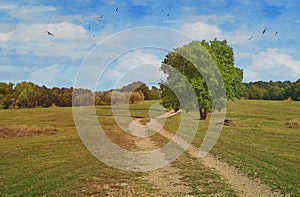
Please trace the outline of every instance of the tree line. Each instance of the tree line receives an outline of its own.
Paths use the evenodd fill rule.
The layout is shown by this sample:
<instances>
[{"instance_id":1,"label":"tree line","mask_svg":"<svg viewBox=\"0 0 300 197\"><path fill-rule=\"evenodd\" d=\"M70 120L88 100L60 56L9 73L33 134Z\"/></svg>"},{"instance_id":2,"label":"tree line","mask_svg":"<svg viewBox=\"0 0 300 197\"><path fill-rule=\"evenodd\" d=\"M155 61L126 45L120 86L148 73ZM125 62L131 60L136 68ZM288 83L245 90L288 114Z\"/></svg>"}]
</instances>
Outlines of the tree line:
<instances>
[{"instance_id":1,"label":"tree line","mask_svg":"<svg viewBox=\"0 0 300 197\"><path fill-rule=\"evenodd\" d=\"M0 108L4 109L13 108L22 108L45 107L55 106L66 107L72 106L72 95L74 91L73 87L67 88L57 88L59 87L48 88L45 86L39 86L31 82L22 82L17 84L0 82ZM139 82L134 82L119 89L114 90L93 92L87 89L76 89L76 95L73 99L75 104L82 105L104 105L130 103L137 103L146 100L157 100L161 98L161 90L154 86L150 89L145 83L138 81ZM286 81L283 82L279 81L274 82L272 81L266 82L262 81L243 83L243 89L238 96L246 99L271 100L284 100L288 99L298 101L300 101L300 80L299 78L296 82ZM94 98L94 104L93 101L93 96Z\"/></svg>"},{"instance_id":2,"label":"tree line","mask_svg":"<svg viewBox=\"0 0 300 197\"><path fill-rule=\"evenodd\" d=\"M128 103L137 103L145 100L160 99L160 94L158 89L154 86L150 89L142 82L133 82L133 83L116 90L103 91L99 91L93 92L87 89L74 89L73 87L67 88L66 87L60 88L56 87L50 88L45 87L47 86L40 86L31 82L22 82L15 85L11 83L0 82L0 108L4 109L13 108L22 108L45 107L56 106L65 107L69 107L73 105L78 105L82 106L87 105L106 105Z\"/></svg>"},{"instance_id":3,"label":"tree line","mask_svg":"<svg viewBox=\"0 0 300 197\"><path fill-rule=\"evenodd\" d=\"M242 96L246 99L267 100L289 100L300 101L300 79L298 79L298 80L294 82L288 81L280 82L282 81L277 81L275 82L271 81L267 82L261 81L246 83L244 83L244 90L242 94Z\"/></svg>"}]
</instances>

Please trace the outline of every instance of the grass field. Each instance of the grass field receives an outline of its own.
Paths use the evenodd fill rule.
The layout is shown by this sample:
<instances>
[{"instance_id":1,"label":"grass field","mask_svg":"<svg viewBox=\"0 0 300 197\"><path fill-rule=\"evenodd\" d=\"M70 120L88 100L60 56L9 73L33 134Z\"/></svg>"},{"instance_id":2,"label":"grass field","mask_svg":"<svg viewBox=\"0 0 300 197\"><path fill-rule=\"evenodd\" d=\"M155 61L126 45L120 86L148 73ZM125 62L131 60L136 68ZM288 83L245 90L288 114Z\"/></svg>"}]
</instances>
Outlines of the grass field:
<instances>
[{"instance_id":1,"label":"grass field","mask_svg":"<svg viewBox=\"0 0 300 197\"><path fill-rule=\"evenodd\" d=\"M160 194L157 188L144 178L148 173L136 173L120 171L106 166L91 155L81 142L74 125L71 108L37 108L35 109L13 109L0 111L0 126L53 127L57 133L53 135L44 135L4 138L0 138L0 196L39 196L43 195L56 196L62 196L94 195L103 196L115 193L122 196L135 195L156 196ZM284 101L252 101L238 100L233 102L229 102L227 108L227 118L234 120L235 126L224 127L221 137L212 151L217 157L239 168L242 172L250 177L260 179L275 190L279 189L294 196L298 196L299 178L299 154L300 134L299 130L300 112L300 102ZM200 162L184 153L178 160L174 161L171 165L178 168L184 182L192 188L189 194L198 195L201 188L201 195L206 196L213 194L225 192L228 196L235 196L234 191L223 181L219 175L203 166ZM125 135L115 123L109 107L97 107L97 113L100 122L114 142L130 150L135 150L134 138L129 135ZM144 117L147 123L149 117L148 108L154 102L145 102L141 104L131 105L131 116L138 117ZM194 142L198 147L201 143L209 121L200 121L200 126ZM174 116L167 121L165 127L169 130L175 129L180 116ZM156 135L152 138L159 143L164 143L165 139Z\"/></svg>"},{"instance_id":2,"label":"grass field","mask_svg":"<svg viewBox=\"0 0 300 197\"><path fill-rule=\"evenodd\" d=\"M57 134L51 135L44 135L6 138L0 138L0 196L88 196L92 195L103 196L111 195L124 196L132 195L137 196L156 196L160 195L160 191L150 182L143 178L149 173L136 173L120 171L106 166L91 155L83 145L78 135L73 121L71 108L38 108L34 109L22 109L0 110L0 121L2 126L37 127L49 126L55 128ZM175 166L181 163L189 164L191 166L190 170L183 169L179 171L184 179L190 180L190 184L203 183L193 187L191 194L197 193L197 188L203 187L202 195L207 195L221 192L225 192L231 195L235 195L230 186L221 180L219 176L186 155L183 155L180 160L171 164ZM109 107L97 107L97 111L101 124L113 141L117 143L122 147L127 148L132 150L136 148L133 143L133 138L128 135L119 136L124 133L117 126L113 120L112 112ZM148 117L148 109L152 102L145 102L144 104L134 105L131 106L131 115L135 117ZM214 179L210 186L203 185L212 178ZM198 181L191 181L194 179Z\"/></svg>"},{"instance_id":3,"label":"grass field","mask_svg":"<svg viewBox=\"0 0 300 197\"><path fill-rule=\"evenodd\" d=\"M286 101L267 101L245 100L237 100L228 103L227 108L227 113L226 117L234 121L235 126L224 126L222 132L221 136L212 151L212 153L222 160L226 161L238 168L246 175L252 178L258 178L273 189L278 191L279 190L286 194L288 193L292 196L299 196L299 186L300 176L299 171L300 133L300 102ZM200 122L201 125L194 140L194 144L199 147L202 142L204 136L207 128L209 120ZM178 121L180 117L176 116L169 119L165 127L169 130L174 130L178 127L173 123Z\"/></svg>"}]
</instances>

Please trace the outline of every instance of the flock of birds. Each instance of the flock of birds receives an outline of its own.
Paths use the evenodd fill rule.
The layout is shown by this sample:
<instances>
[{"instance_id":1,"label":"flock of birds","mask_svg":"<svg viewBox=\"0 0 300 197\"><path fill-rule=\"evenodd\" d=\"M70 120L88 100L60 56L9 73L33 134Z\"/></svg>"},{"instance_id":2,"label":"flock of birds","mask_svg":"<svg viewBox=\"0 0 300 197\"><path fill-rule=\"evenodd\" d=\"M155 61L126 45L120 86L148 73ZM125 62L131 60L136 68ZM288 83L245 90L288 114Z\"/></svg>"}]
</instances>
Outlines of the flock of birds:
<instances>
[{"instance_id":1,"label":"flock of birds","mask_svg":"<svg viewBox=\"0 0 300 197\"><path fill-rule=\"evenodd\" d=\"M102 19L104 15L100 15L102 16L97 16L96 18L97 22L101 22ZM50 36L54 37L54 34L52 32L48 31L46 31L47 35ZM119 9L118 6L115 10L116 13ZM91 30L91 28L92 27L88 26L88 29ZM50 46L54 46L54 44L50 44ZM92 36L95 37L95 35Z\"/></svg>"},{"instance_id":2,"label":"flock of birds","mask_svg":"<svg viewBox=\"0 0 300 197\"><path fill-rule=\"evenodd\" d=\"M266 27L262 32L262 34L265 34L267 30ZM251 36L247 39L250 40L254 38L254 36ZM277 30L274 35L277 36L278 32Z\"/></svg>"},{"instance_id":3,"label":"flock of birds","mask_svg":"<svg viewBox=\"0 0 300 197\"><path fill-rule=\"evenodd\" d=\"M104 15L100 15L102 16L97 16L96 19L98 22L102 22L101 21ZM52 32L48 31L47 31L46 32L48 36L53 36L54 38L54 34ZM266 27L262 32L262 34L265 34L267 30ZM250 40L251 40L255 37L253 36L251 36L247 39ZM118 6L115 10L116 13L119 9ZM274 35L277 36L278 32L277 30ZM170 15L168 12L166 16L169 17ZM88 29L91 30L91 28L89 25ZM49 46L54 46L54 44L52 44ZM164 10L161 11L164 12ZM94 35L93 37L95 37Z\"/></svg>"}]
</instances>

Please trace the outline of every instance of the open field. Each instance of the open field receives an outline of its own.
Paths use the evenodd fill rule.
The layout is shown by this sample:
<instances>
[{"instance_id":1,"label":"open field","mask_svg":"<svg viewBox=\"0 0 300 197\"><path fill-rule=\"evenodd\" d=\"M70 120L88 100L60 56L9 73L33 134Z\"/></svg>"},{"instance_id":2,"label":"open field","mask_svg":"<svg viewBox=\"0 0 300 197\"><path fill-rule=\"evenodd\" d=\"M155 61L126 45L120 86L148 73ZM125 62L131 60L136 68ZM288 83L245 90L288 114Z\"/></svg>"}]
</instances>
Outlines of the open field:
<instances>
[{"instance_id":1,"label":"open field","mask_svg":"<svg viewBox=\"0 0 300 197\"><path fill-rule=\"evenodd\" d=\"M181 195L188 194L192 195L209 196L214 194L232 196L236 195L229 184L224 181L222 177L213 170L206 167L198 160L185 153L167 167L153 172L141 173L126 172L107 167L92 156L83 145L78 135L73 121L71 108L38 108L36 109L28 109L4 110L0 111L0 125L7 127L16 126L39 127L43 128L50 127L55 129L55 134L17 137L0 138L0 194L4 196L39 196L43 195L56 196L90 196L94 195L99 196L115 195L126 196L157 196L163 193L167 196ZM260 180L275 190L280 190L293 196L298 196L299 176L299 154L300 135L299 128L300 112L300 103L289 101L249 101L239 100L233 102L229 102L227 110L227 118L234 120L235 125L224 127L221 137L212 151L215 156L237 167L246 175ZM136 144L137 139L122 132L115 123L110 107L97 107L97 114L101 124L112 141L127 149L135 151L143 149ZM131 105L131 116L135 118L142 118L142 123L149 121L148 107L155 102L143 102L145 103ZM201 121L194 143L197 147L201 144L208 121ZM164 128L170 131L176 129L176 123L180 118L179 114L168 119ZM166 139L157 134L150 138L156 146L166 143ZM156 174L165 184L153 181ZM176 180L167 179L173 174L178 176ZM180 190L184 185L185 191Z\"/></svg>"},{"instance_id":2,"label":"open field","mask_svg":"<svg viewBox=\"0 0 300 197\"><path fill-rule=\"evenodd\" d=\"M29 127L38 125L39 127L48 126L55 128L57 134L51 135L45 135L7 138L0 138L0 152L1 156L0 165L0 194L4 196L39 196L43 195L56 196L75 196L79 195L88 196L95 195L99 196L116 195L126 196L131 195L138 196L142 195L147 196L157 196L161 194L161 188L147 178L150 173L136 173L120 171L106 166L93 157L87 150L81 142L74 125L71 108L41 108L37 109L27 109L5 110L0 111L0 121L3 126L21 125L25 125ZM181 174L180 178L184 180L190 180L184 182L189 188L188 193L194 194L199 193L200 188L203 195L207 195L221 192L231 195L235 194L228 184L221 180L220 176L206 168L194 159L185 154L177 161L171 164L177 171L169 171L161 176L168 176L171 174ZM133 150L138 149L133 142L133 138L129 136L120 136L121 130L115 125L110 107L97 107L97 111L101 124L107 131L112 140L121 146ZM152 103L147 102L141 105L132 105L131 115L135 117L147 117L148 113L147 109ZM184 168L184 165L189 165L191 168ZM168 187L173 187L170 182ZM170 189L165 192L172 192Z\"/></svg>"},{"instance_id":3,"label":"open field","mask_svg":"<svg viewBox=\"0 0 300 197\"><path fill-rule=\"evenodd\" d=\"M246 175L254 179L259 179L274 190L280 190L285 194L289 193L292 196L299 196L299 182L300 178L299 169L300 135L299 125L300 115L300 102L286 101L271 101L238 100L228 103L226 118L234 120L234 125L230 126L224 126L222 132L221 136L212 151L214 155L222 160L227 162L240 169ZM208 120L202 121L194 140L194 144L199 147L202 142L206 130L208 126ZM169 119L165 127L169 130L177 130L177 125L173 123L178 121L180 117L176 116Z\"/></svg>"}]
</instances>

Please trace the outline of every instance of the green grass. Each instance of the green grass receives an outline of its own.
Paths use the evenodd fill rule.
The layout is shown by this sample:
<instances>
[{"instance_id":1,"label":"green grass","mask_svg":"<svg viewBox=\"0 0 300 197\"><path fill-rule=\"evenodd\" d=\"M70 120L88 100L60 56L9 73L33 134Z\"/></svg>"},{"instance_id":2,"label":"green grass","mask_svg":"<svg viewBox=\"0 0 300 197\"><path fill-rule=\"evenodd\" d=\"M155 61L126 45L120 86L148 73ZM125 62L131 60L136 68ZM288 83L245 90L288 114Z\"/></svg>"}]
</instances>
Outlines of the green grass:
<instances>
[{"instance_id":1,"label":"green grass","mask_svg":"<svg viewBox=\"0 0 300 197\"><path fill-rule=\"evenodd\" d=\"M1 157L0 162L0 192L1 196L39 196L43 195L56 196L74 196L82 194L88 195L94 192L94 188L90 186L92 182L100 182L103 184L113 185L124 179L132 179L136 184L143 183L143 179L135 180L141 176L137 173L128 173L108 167L93 157L87 150L82 143L78 135L74 125L71 108L48 108L42 109L34 109L4 110L0 111L0 121L2 125L10 126L13 125L25 125L29 126L40 125L47 125L52 126L57 130L55 135L49 136L38 136L5 138L0 138L0 153ZM107 190L101 190L100 195L107 196Z\"/></svg>"},{"instance_id":2,"label":"green grass","mask_svg":"<svg viewBox=\"0 0 300 197\"><path fill-rule=\"evenodd\" d=\"M0 122L2 126L54 127L57 134L35 136L0 138L0 196L69 196L90 195L107 196L112 191L118 191L121 196L160 195L159 191L143 178L148 173L134 173L117 170L106 166L91 155L84 146L79 137L74 124L71 108L38 108L34 109L20 109L0 110ZM216 156L239 168L242 172L252 178L258 178L275 190L280 190L293 196L298 196L299 178L299 156L300 133L298 125L300 118L300 102L274 101L256 101L238 100L233 102L229 102L227 106L227 118L232 119L236 126L225 126L219 139L212 152ZM184 154L170 165L178 168L184 182L192 188L191 195L208 195L225 192L229 196L233 196L234 192L230 188L216 173L206 168L197 160ZM112 141L129 150L137 150L134 143L134 138L123 131L116 125L110 107L102 106L96 108L99 121ZM149 117L148 108L155 102L145 102L141 104L130 105L130 114L133 119L142 118L147 121ZM200 146L210 120L201 121L193 144ZM165 128L173 131L178 128L180 116L174 116L166 121ZM161 145L167 142L163 137L155 135L151 138ZM123 188L119 185L125 181L131 188ZM119 106L121 114L123 106Z\"/></svg>"},{"instance_id":3,"label":"green grass","mask_svg":"<svg viewBox=\"0 0 300 197\"><path fill-rule=\"evenodd\" d=\"M258 178L268 185L274 190L280 190L284 193L293 196L298 196L299 192L299 167L300 137L300 131L297 124L300 119L300 102L288 101L270 101L237 100L228 102L227 109L227 113L226 117L234 121L235 126L224 126L221 135L212 151L213 154L225 161L239 168L245 174L252 178ZM199 147L207 130L209 120L201 121L199 128L193 143ZM180 120L180 116L170 117L165 126L166 129L176 131L179 125L175 123Z\"/></svg>"},{"instance_id":4,"label":"green grass","mask_svg":"<svg viewBox=\"0 0 300 197\"><path fill-rule=\"evenodd\" d=\"M28 136L22 137L0 138L0 196L82 196L89 195L106 196L111 195L111 192L117 192L116 195L123 196L133 195L134 196L157 196L161 193L152 184L143 178L148 173L138 173L126 172L111 168L105 165L92 156L83 145L79 137L74 124L71 108L36 108L34 109L20 109L0 110L0 122L2 126L12 126L45 127L50 126L56 129L56 134L52 135ZM208 169L186 155L179 160L171 164L180 169L179 173L196 189L192 191L196 195L199 187L204 188L204 191L207 195L226 191L233 195L234 193L226 183L220 182L220 178ZM132 137L123 131L115 124L110 107L104 106L96 108L100 123L115 143L129 150L136 150ZM147 119L149 118L148 108L155 102L143 102L145 103L130 106L130 113L133 118L141 117ZM216 187L209 187L203 184L212 177L217 181ZM125 183L131 186L124 188L121 183ZM197 179L203 180L198 183ZM189 168L189 164L194 167Z\"/></svg>"}]
</instances>

